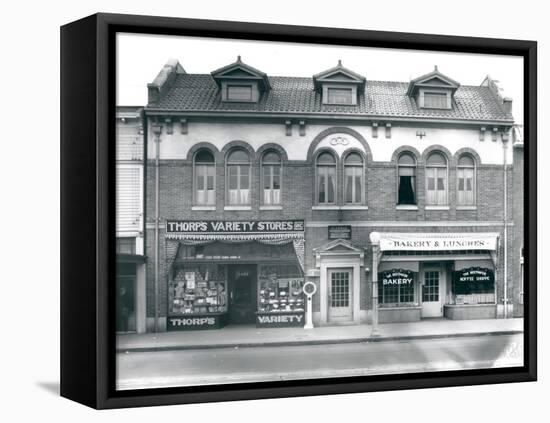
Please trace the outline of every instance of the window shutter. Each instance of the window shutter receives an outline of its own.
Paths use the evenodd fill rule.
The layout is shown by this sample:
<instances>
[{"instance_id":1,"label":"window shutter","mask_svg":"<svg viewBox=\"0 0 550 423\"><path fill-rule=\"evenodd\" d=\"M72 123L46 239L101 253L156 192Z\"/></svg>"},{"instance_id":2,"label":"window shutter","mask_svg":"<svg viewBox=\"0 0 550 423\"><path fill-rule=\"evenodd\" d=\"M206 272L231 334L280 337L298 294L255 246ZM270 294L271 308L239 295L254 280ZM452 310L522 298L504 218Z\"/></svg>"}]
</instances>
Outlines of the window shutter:
<instances>
[{"instance_id":1,"label":"window shutter","mask_svg":"<svg viewBox=\"0 0 550 423\"><path fill-rule=\"evenodd\" d=\"M117 166L116 173L116 232L133 231L141 231L142 202L141 195L141 167L128 165L130 166Z\"/></svg>"}]
</instances>

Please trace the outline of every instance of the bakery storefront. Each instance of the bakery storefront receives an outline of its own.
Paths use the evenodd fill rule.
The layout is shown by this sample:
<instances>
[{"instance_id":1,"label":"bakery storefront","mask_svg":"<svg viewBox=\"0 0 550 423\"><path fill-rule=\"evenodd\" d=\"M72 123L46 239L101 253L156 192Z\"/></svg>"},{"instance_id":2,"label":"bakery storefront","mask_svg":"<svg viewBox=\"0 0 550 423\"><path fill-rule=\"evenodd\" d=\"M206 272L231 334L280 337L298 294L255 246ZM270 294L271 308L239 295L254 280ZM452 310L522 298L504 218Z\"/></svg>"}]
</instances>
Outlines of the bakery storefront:
<instances>
[{"instance_id":1,"label":"bakery storefront","mask_svg":"<svg viewBox=\"0 0 550 423\"><path fill-rule=\"evenodd\" d=\"M250 324L259 327L299 327L305 324L303 287L304 243L304 220L252 221L206 221L168 221L165 244L168 270L168 306L167 331L186 330L218 329L228 325Z\"/></svg>"},{"instance_id":2,"label":"bakery storefront","mask_svg":"<svg viewBox=\"0 0 550 423\"><path fill-rule=\"evenodd\" d=\"M379 323L418 321L424 318L475 319L496 318L496 301L499 233L382 233L374 232L370 235L373 251L373 299L378 303L373 307L377 312Z\"/></svg>"}]
</instances>

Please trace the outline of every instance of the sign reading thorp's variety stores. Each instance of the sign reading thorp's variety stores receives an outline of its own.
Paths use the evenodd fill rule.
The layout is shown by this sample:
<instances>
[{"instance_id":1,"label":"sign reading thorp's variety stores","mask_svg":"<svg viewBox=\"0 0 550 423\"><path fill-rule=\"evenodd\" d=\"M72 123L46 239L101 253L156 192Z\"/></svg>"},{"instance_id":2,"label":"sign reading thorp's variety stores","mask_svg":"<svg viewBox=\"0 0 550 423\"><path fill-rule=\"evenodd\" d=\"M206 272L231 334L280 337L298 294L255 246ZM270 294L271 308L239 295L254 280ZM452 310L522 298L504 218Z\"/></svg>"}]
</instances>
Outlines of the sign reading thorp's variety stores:
<instances>
[{"instance_id":1,"label":"sign reading thorp's variety stores","mask_svg":"<svg viewBox=\"0 0 550 423\"><path fill-rule=\"evenodd\" d=\"M281 220L259 221L207 221L209 220L197 221L169 220L167 223L167 233L202 233L206 234L225 233L273 233L296 232L304 232L304 220Z\"/></svg>"}]
</instances>

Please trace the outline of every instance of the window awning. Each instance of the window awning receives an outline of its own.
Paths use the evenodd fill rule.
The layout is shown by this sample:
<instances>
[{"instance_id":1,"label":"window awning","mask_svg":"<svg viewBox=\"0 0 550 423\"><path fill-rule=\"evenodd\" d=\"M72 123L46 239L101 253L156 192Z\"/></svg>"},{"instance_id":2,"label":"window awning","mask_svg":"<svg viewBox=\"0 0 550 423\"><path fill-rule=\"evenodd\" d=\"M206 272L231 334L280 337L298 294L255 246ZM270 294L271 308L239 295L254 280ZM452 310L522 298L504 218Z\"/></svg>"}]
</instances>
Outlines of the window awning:
<instances>
[{"instance_id":1,"label":"window awning","mask_svg":"<svg viewBox=\"0 0 550 423\"><path fill-rule=\"evenodd\" d=\"M477 251L481 250L490 251L496 251L498 244L499 233L377 233L375 232L370 234L372 243L379 243L380 251L468 251Z\"/></svg>"}]
</instances>

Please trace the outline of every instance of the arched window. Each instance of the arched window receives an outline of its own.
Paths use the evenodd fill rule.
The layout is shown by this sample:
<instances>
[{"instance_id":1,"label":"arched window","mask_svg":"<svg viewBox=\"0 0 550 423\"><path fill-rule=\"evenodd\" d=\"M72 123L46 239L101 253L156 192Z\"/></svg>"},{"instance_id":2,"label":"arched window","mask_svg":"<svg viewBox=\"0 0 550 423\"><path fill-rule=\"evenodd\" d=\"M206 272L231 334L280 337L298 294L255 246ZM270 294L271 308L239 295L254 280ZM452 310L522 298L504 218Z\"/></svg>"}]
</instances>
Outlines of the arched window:
<instances>
[{"instance_id":1,"label":"arched window","mask_svg":"<svg viewBox=\"0 0 550 423\"><path fill-rule=\"evenodd\" d=\"M281 158L278 152L269 149L262 157L262 164L261 162L262 172L261 174L263 191L262 200L264 205L277 205L281 204L281 195L282 163Z\"/></svg>"},{"instance_id":2,"label":"arched window","mask_svg":"<svg viewBox=\"0 0 550 423\"><path fill-rule=\"evenodd\" d=\"M336 161L334 156L328 152L323 152L317 156L316 163L316 196L318 204L323 205L330 205L336 203Z\"/></svg>"},{"instance_id":3,"label":"arched window","mask_svg":"<svg viewBox=\"0 0 550 423\"><path fill-rule=\"evenodd\" d=\"M359 153L353 152L345 156L344 165L344 182L345 204L363 204L363 172L364 174L363 159Z\"/></svg>"},{"instance_id":4,"label":"arched window","mask_svg":"<svg viewBox=\"0 0 550 423\"><path fill-rule=\"evenodd\" d=\"M443 154L439 152L433 152L428 158L426 162L426 203L429 205L447 205L448 201L447 197L448 185L447 176L448 172L447 165L447 160Z\"/></svg>"},{"instance_id":5,"label":"arched window","mask_svg":"<svg viewBox=\"0 0 550 423\"><path fill-rule=\"evenodd\" d=\"M250 177L251 171L249 154L245 149L239 148L231 150L227 157L227 162L226 183L228 198L228 204L233 205L249 205L251 201L250 194Z\"/></svg>"},{"instance_id":6,"label":"arched window","mask_svg":"<svg viewBox=\"0 0 550 423\"><path fill-rule=\"evenodd\" d=\"M194 156L194 187L194 204L199 205L215 205L215 162L213 154L209 150L201 149Z\"/></svg>"},{"instance_id":7,"label":"arched window","mask_svg":"<svg viewBox=\"0 0 550 423\"><path fill-rule=\"evenodd\" d=\"M416 161L414 156L410 152L405 152L399 155L398 162L398 204L403 205L415 205L417 200L416 199Z\"/></svg>"},{"instance_id":8,"label":"arched window","mask_svg":"<svg viewBox=\"0 0 550 423\"><path fill-rule=\"evenodd\" d=\"M457 175L457 188L458 192L457 201L458 205L475 205L475 160L469 155L463 155L458 158Z\"/></svg>"}]
</instances>

